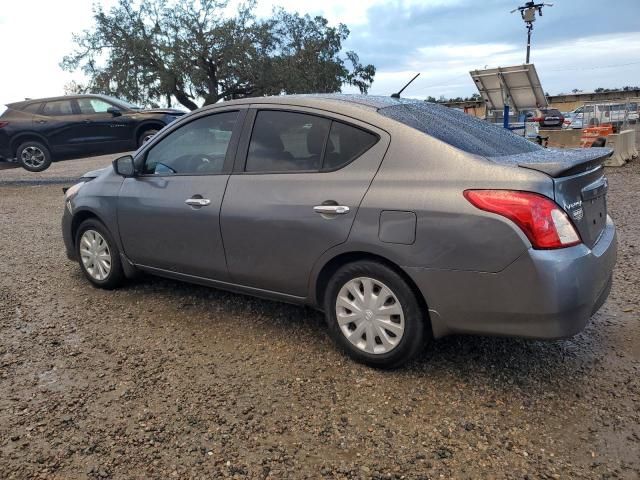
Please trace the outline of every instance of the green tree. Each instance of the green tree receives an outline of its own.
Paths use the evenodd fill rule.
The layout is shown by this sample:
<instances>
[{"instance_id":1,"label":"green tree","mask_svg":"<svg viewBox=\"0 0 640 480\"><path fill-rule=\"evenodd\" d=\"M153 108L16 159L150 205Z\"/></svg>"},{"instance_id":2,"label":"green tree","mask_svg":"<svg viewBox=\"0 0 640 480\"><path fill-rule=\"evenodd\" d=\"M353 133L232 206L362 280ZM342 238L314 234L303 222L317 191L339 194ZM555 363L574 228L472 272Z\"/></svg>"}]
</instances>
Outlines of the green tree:
<instances>
[{"instance_id":1,"label":"green tree","mask_svg":"<svg viewBox=\"0 0 640 480\"><path fill-rule=\"evenodd\" d=\"M288 13L281 9L275 10L270 18L258 19L255 15L255 1L243 5L231 16L227 0L119 0L117 5L106 12L99 4L94 6L95 28L74 36L76 50L62 60L61 67L69 71L80 69L88 76L87 90L119 96L133 102L152 105L162 100L171 105L173 98L190 110L225 99L286 93L318 93L339 92L343 84L355 85L363 93L367 92L375 76L375 66L361 64L356 53L351 51L342 54L342 44L350 33L344 23L332 28L324 17Z\"/></svg>"}]
</instances>

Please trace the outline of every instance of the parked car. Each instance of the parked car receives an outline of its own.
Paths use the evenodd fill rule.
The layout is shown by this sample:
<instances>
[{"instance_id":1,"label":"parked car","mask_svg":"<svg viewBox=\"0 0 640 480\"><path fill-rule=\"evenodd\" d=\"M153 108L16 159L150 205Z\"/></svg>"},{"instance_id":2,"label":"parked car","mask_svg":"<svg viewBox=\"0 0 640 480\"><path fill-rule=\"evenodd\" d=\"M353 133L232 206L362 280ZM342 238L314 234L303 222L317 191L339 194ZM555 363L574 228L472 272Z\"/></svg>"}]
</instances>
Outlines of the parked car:
<instances>
[{"instance_id":1,"label":"parked car","mask_svg":"<svg viewBox=\"0 0 640 480\"><path fill-rule=\"evenodd\" d=\"M92 155L131 151L136 149L166 125L185 113L179 110L169 109L145 110L122 100L102 95L76 95L70 96L28 100L9 104L0 111L0 156L10 160L15 157L24 169L34 172L39 172L48 168L53 160L65 157L80 157Z\"/></svg>"},{"instance_id":2,"label":"parked car","mask_svg":"<svg viewBox=\"0 0 640 480\"><path fill-rule=\"evenodd\" d=\"M354 358L373 366L392 367L402 364L423 348L425 341L455 333L546 338L567 337L579 332L608 297L616 254L615 226L607 213L607 183L602 163L612 152L605 148L562 150L545 149L502 128L436 104L372 96L320 95L253 98L222 103L200 109L171 124L132 155L116 159L111 167L90 173L66 191L62 230L68 258L77 260L87 279L97 287L113 289L138 271L273 299L310 305L324 311L332 337Z\"/></svg>"},{"instance_id":3,"label":"parked car","mask_svg":"<svg viewBox=\"0 0 640 480\"><path fill-rule=\"evenodd\" d=\"M570 117L570 122L565 124L565 128L581 129L590 126L596 126L610 124L617 130L627 123L636 123L639 118L637 102L633 102L628 104L623 103L613 104L590 104L579 107L572 111Z\"/></svg>"},{"instance_id":4,"label":"parked car","mask_svg":"<svg viewBox=\"0 0 640 480\"><path fill-rule=\"evenodd\" d=\"M565 119L563 114L559 110L552 108L543 108L538 110L536 115L530 121L538 122L540 127L544 129L549 129L562 128Z\"/></svg>"}]
</instances>

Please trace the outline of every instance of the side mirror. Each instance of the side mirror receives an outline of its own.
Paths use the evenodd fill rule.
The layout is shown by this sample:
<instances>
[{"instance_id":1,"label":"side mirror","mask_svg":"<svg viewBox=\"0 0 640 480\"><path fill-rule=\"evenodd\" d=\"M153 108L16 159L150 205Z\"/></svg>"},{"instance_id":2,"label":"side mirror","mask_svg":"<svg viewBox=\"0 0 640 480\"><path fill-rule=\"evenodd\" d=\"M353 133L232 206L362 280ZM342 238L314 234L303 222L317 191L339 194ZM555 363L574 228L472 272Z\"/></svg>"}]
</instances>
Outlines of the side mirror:
<instances>
[{"instance_id":1,"label":"side mirror","mask_svg":"<svg viewBox=\"0 0 640 480\"><path fill-rule=\"evenodd\" d=\"M114 117L121 116L122 114L122 113L118 108L114 107L109 107L107 110L107 112L112 114Z\"/></svg>"},{"instance_id":2,"label":"side mirror","mask_svg":"<svg viewBox=\"0 0 640 480\"><path fill-rule=\"evenodd\" d=\"M135 176L135 169L134 160L131 155L125 155L127 156L120 157L114 160L112 163L115 173L124 177L131 177Z\"/></svg>"}]
</instances>

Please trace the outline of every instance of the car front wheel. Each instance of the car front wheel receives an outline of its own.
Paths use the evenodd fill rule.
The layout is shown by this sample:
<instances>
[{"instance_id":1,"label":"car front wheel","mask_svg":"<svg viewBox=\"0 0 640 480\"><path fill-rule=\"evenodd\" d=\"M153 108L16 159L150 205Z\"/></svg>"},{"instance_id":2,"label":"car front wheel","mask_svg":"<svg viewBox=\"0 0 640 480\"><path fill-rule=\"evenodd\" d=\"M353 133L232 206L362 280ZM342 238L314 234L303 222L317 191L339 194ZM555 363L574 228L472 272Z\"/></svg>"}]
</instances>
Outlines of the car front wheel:
<instances>
[{"instance_id":1,"label":"car front wheel","mask_svg":"<svg viewBox=\"0 0 640 480\"><path fill-rule=\"evenodd\" d=\"M145 131L139 136L138 147L140 147L149 141L158 131L157 129L150 129Z\"/></svg>"},{"instance_id":2,"label":"car front wheel","mask_svg":"<svg viewBox=\"0 0 640 480\"><path fill-rule=\"evenodd\" d=\"M124 276L118 248L105 226L96 219L88 219L83 222L78 229L76 237L76 253L83 272L89 281L94 285L100 288L109 289L115 288L123 282Z\"/></svg>"},{"instance_id":3,"label":"car front wheel","mask_svg":"<svg viewBox=\"0 0 640 480\"><path fill-rule=\"evenodd\" d=\"M370 261L363 261L345 265L336 272L328 283L324 307L331 334L338 344L353 358L368 365L381 368L395 368L405 363L417 354L424 345L425 329L425 317L420 304L411 287L397 272L381 263Z\"/></svg>"}]
</instances>

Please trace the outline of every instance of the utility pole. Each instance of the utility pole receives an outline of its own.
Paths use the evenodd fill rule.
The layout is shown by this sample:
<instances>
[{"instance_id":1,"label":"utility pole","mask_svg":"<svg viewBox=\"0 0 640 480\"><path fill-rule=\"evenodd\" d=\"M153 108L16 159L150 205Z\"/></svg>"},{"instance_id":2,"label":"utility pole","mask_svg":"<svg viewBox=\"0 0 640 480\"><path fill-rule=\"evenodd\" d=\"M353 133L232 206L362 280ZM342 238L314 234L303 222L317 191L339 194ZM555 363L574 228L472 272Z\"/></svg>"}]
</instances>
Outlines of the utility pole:
<instances>
[{"instance_id":1,"label":"utility pole","mask_svg":"<svg viewBox=\"0 0 640 480\"><path fill-rule=\"evenodd\" d=\"M544 6L553 6L553 4L545 3L536 3L533 1L525 2L525 5L518 7L509 13L513 13L519 11L523 20L524 20L527 30L526 64L530 64L530 56L531 36L533 28L533 23L536 19L536 11L541 18L542 14L542 10Z\"/></svg>"}]
</instances>

